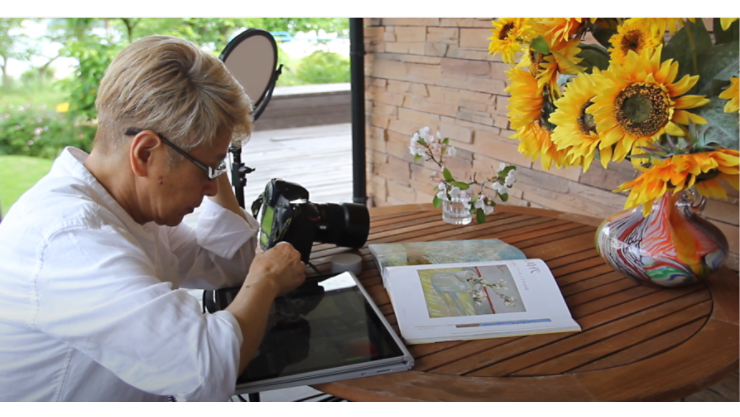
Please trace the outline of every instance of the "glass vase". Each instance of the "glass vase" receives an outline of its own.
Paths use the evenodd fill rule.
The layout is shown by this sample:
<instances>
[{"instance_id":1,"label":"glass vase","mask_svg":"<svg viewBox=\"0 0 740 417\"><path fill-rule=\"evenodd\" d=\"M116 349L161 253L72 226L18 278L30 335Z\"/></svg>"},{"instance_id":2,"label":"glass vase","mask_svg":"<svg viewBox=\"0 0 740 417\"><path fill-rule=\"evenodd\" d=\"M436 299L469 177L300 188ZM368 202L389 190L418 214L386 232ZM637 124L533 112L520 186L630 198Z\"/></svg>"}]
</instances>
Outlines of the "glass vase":
<instances>
[{"instance_id":1,"label":"glass vase","mask_svg":"<svg viewBox=\"0 0 740 417\"><path fill-rule=\"evenodd\" d=\"M444 200L442 206L442 217L445 222L456 225L466 225L472 222L473 216L470 210L470 202L472 198L466 194L461 193L460 195L450 198L450 200Z\"/></svg>"},{"instance_id":2,"label":"glass vase","mask_svg":"<svg viewBox=\"0 0 740 417\"><path fill-rule=\"evenodd\" d=\"M728 253L728 241L720 230L701 216L706 200L692 189L674 194L670 191L655 201L652 211L646 218L642 215L642 206L616 214L603 221L596 232L596 246L599 253L612 268L640 284L663 287L678 287L692 284L704 279L723 265Z\"/></svg>"}]
</instances>

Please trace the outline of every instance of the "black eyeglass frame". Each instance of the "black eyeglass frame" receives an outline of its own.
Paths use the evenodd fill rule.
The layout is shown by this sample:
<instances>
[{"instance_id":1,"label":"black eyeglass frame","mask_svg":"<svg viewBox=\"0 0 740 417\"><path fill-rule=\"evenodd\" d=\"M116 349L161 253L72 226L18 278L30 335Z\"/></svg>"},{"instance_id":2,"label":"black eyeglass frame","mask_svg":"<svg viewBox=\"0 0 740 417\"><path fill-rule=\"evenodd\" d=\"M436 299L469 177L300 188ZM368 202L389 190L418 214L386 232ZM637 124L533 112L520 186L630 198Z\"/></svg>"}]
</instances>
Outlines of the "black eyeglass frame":
<instances>
[{"instance_id":1,"label":"black eyeglass frame","mask_svg":"<svg viewBox=\"0 0 740 417\"><path fill-rule=\"evenodd\" d=\"M156 134L162 141L164 143L188 160L204 171L210 180L214 180L227 171L226 160L221 161L218 168L215 169L195 159L186 152L167 139L159 133L150 129L129 128L123 133L128 136L134 136L145 130L149 130Z\"/></svg>"}]
</instances>

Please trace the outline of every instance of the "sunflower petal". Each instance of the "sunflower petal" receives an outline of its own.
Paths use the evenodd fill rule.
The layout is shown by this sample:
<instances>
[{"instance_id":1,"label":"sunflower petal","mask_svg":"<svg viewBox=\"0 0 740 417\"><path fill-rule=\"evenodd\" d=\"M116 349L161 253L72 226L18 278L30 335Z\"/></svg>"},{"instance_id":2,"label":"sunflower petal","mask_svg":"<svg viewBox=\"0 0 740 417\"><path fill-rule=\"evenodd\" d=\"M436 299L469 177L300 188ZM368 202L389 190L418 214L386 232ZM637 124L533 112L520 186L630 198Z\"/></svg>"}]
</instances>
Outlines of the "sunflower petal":
<instances>
[{"instance_id":1,"label":"sunflower petal","mask_svg":"<svg viewBox=\"0 0 740 417\"><path fill-rule=\"evenodd\" d=\"M738 175L734 175L726 174L722 173L717 177L719 178L726 182L736 190L740 189L740 185L739 181L740 177Z\"/></svg>"},{"instance_id":2,"label":"sunflower petal","mask_svg":"<svg viewBox=\"0 0 740 417\"><path fill-rule=\"evenodd\" d=\"M687 109L702 106L710 102L711 101L704 96L687 95L680 97L675 100L675 107L681 109Z\"/></svg>"},{"instance_id":3,"label":"sunflower petal","mask_svg":"<svg viewBox=\"0 0 740 417\"><path fill-rule=\"evenodd\" d=\"M727 195L724 187L715 179L711 179L713 180L704 181L695 185L696 190L702 195L706 197L712 198L727 199Z\"/></svg>"},{"instance_id":4,"label":"sunflower petal","mask_svg":"<svg viewBox=\"0 0 740 417\"><path fill-rule=\"evenodd\" d=\"M610 131L604 135L602 135L602 139L599 148L602 149L611 146L616 143L623 138L623 133L621 129L615 128Z\"/></svg>"},{"instance_id":5,"label":"sunflower petal","mask_svg":"<svg viewBox=\"0 0 740 417\"><path fill-rule=\"evenodd\" d=\"M696 124L706 124L707 120L702 117L684 110L676 110L673 115L672 120L674 123L678 123L684 125L688 125L690 121Z\"/></svg>"},{"instance_id":6,"label":"sunflower petal","mask_svg":"<svg viewBox=\"0 0 740 417\"><path fill-rule=\"evenodd\" d=\"M599 150L600 158L602 166L606 169L608 166L608 164L611 159L612 155L612 147L607 147Z\"/></svg>"},{"instance_id":7,"label":"sunflower petal","mask_svg":"<svg viewBox=\"0 0 740 417\"><path fill-rule=\"evenodd\" d=\"M699 77L697 76L692 77L688 75L684 75L677 83L671 84L668 87L671 97L675 97L680 96L684 94L690 90L698 81Z\"/></svg>"},{"instance_id":8,"label":"sunflower petal","mask_svg":"<svg viewBox=\"0 0 740 417\"><path fill-rule=\"evenodd\" d=\"M670 121L666 124L665 129L665 131L669 134L675 136L683 136L685 135L682 129L672 122Z\"/></svg>"}]
</instances>

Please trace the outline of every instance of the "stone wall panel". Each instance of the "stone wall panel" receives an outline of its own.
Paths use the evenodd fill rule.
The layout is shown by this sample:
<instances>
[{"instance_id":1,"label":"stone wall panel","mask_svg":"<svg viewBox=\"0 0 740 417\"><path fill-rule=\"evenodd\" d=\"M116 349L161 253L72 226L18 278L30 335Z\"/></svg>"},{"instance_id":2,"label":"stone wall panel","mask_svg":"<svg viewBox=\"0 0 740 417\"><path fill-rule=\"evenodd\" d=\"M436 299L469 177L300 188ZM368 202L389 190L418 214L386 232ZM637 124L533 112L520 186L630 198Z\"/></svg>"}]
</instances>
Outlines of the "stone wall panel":
<instances>
[{"instance_id":1,"label":"stone wall panel","mask_svg":"<svg viewBox=\"0 0 740 417\"><path fill-rule=\"evenodd\" d=\"M421 160L415 162L408 150L410 136L423 126L430 126L435 134L438 128L458 150L456 157L446 159L445 164L458 179L471 179L474 172L479 181L494 175L501 161L517 165L518 177L507 204L551 209L603 218L622 210L628 193L612 193L619 185L636 177L638 173L628 161L612 163L605 169L595 160L586 173L579 167L543 170L540 160L532 161L518 152L519 141L510 137L516 132L511 130L507 115L510 94L504 90L508 84L506 73L510 66L502 61L501 55L491 56L488 51L492 20L483 18L365 18L365 55L368 190L377 206L431 202L437 179L431 178L439 169L433 162ZM738 229L738 191L727 187L729 200L708 200L704 215L723 230L730 243L730 266L737 269L739 240Z\"/></svg>"}]
</instances>

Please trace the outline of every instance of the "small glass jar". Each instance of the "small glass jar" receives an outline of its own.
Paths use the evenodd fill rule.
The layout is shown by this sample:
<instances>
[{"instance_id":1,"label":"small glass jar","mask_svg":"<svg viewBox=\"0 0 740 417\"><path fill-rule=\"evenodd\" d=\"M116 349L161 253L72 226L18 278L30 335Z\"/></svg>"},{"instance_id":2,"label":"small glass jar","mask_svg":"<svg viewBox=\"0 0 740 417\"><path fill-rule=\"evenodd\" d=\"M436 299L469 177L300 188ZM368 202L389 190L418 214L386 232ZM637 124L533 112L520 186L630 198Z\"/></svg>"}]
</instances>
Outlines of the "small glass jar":
<instances>
[{"instance_id":1,"label":"small glass jar","mask_svg":"<svg viewBox=\"0 0 740 417\"><path fill-rule=\"evenodd\" d=\"M466 225L472 222L473 216L470 210L471 206L470 202L472 198L467 194L461 193L457 196L453 197L449 200L444 200L442 206L442 217L445 222L456 225Z\"/></svg>"}]
</instances>

